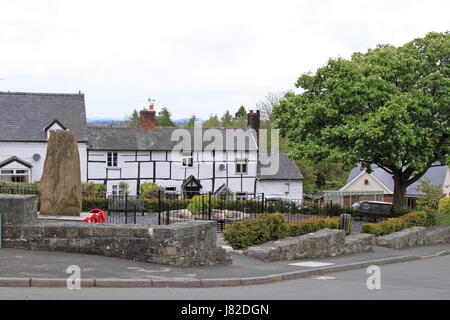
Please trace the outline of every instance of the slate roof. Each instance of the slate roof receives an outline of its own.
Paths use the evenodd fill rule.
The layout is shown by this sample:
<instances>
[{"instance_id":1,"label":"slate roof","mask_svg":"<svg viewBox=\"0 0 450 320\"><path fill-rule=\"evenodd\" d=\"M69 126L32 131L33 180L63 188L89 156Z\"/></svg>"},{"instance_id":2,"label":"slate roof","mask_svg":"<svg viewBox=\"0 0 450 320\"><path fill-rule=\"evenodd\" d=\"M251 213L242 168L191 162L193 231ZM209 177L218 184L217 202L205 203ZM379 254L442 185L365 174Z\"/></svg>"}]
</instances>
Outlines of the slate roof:
<instances>
[{"instance_id":1,"label":"slate roof","mask_svg":"<svg viewBox=\"0 0 450 320\"><path fill-rule=\"evenodd\" d=\"M449 166L440 166L438 167L433 167L429 169L423 178L428 178L433 185L443 185L448 171ZM372 176L376 178L380 182L393 194L394 192L394 182L392 176L388 173L382 169L377 166L372 166L373 171ZM341 189L345 189L350 182L351 182L359 175L365 170L360 166L356 166L350 173L346 185ZM421 194L416 189L419 185L420 181L413 184L407 188L406 193L408 195L417 195Z\"/></svg>"},{"instance_id":2,"label":"slate roof","mask_svg":"<svg viewBox=\"0 0 450 320\"><path fill-rule=\"evenodd\" d=\"M138 150L145 151L151 150L158 151L171 151L181 140L172 141L172 135L176 134L175 130L184 130L191 135L192 139L191 148L195 149L193 143L194 132L192 128L187 129L181 128L163 127L159 127L154 130L143 130L139 128L131 127L87 127L90 148L91 150L132 151ZM247 136L245 146L241 147L237 145L237 150L257 150L254 138L250 138L251 131L246 129ZM222 150L234 150L235 146L227 147L226 138L226 133L224 128L213 128L224 137L222 146ZM203 141L203 148L206 148L212 141Z\"/></svg>"},{"instance_id":3,"label":"slate roof","mask_svg":"<svg viewBox=\"0 0 450 320\"><path fill-rule=\"evenodd\" d=\"M85 103L83 94L57 94L35 93L5 92L0 92L0 141L21 141L38 142L47 141L47 134L44 129L55 120L76 134L78 141L87 141L86 120Z\"/></svg>"},{"instance_id":4,"label":"slate roof","mask_svg":"<svg viewBox=\"0 0 450 320\"><path fill-rule=\"evenodd\" d=\"M279 152L274 154L279 156L279 166L277 174L272 175L261 175L261 167L266 166L259 162L258 165L258 172L257 176L259 180L304 180L304 177L301 172L294 160L289 159L288 155L284 152ZM261 156L272 156L272 153L267 154L261 153Z\"/></svg>"}]
</instances>

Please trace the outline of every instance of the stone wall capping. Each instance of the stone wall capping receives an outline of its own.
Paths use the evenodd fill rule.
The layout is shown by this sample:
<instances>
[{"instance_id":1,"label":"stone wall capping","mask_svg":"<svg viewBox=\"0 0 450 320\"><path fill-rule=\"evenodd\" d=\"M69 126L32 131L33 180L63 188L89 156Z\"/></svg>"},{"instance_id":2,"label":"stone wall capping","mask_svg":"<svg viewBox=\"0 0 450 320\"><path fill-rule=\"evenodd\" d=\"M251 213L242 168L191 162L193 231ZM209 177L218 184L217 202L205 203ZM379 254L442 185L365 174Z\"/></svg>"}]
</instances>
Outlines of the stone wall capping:
<instances>
[{"instance_id":1,"label":"stone wall capping","mask_svg":"<svg viewBox=\"0 0 450 320\"><path fill-rule=\"evenodd\" d=\"M407 229L397 232L386 235L385 236L377 237L375 241L376 245L393 249L400 249L404 248L442 243L446 243L450 242L450 226L434 226L429 228L421 227L415 227Z\"/></svg>"}]
</instances>

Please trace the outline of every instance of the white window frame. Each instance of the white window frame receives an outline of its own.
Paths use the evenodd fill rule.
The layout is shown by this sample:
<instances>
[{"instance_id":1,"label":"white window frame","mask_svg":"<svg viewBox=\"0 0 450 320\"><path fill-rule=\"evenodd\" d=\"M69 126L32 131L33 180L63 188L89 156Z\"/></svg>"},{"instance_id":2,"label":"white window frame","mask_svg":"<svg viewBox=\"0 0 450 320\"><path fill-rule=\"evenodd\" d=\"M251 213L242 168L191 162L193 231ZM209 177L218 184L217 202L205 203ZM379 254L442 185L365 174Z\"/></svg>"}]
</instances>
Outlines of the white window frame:
<instances>
[{"instance_id":1,"label":"white window frame","mask_svg":"<svg viewBox=\"0 0 450 320\"><path fill-rule=\"evenodd\" d=\"M236 165L235 169L236 175L247 175L248 173L248 159L237 159L236 161ZM245 167L245 171L244 169Z\"/></svg>"},{"instance_id":2,"label":"white window frame","mask_svg":"<svg viewBox=\"0 0 450 320\"><path fill-rule=\"evenodd\" d=\"M187 168L192 168L194 165L194 159L193 152L182 152L182 167Z\"/></svg>"},{"instance_id":3,"label":"white window frame","mask_svg":"<svg viewBox=\"0 0 450 320\"><path fill-rule=\"evenodd\" d=\"M116 168L118 167L119 157L118 152L108 152L107 155L107 167L112 168ZM110 156L111 154L111 158Z\"/></svg>"},{"instance_id":4,"label":"white window frame","mask_svg":"<svg viewBox=\"0 0 450 320\"><path fill-rule=\"evenodd\" d=\"M243 201L248 200L248 193L246 192L236 192L235 195L235 199L238 201Z\"/></svg>"},{"instance_id":5,"label":"white window frame","mask_svg":"<svg viewBox=\"0 0 450 320\"><path fill-rule=\"evenodd\" d=\"M4 169L0 169L0 182L18 182L16 181L12 181L13 177L26 177L25 181L22 182L25 183L30 183L30 170L28 169L21 168L19 169L7 168ZM11 181L5 181L1 178L4 177L11 177ZM25 171L25 173L17 173L21 171Z\"/></svg>"}]
</instances>

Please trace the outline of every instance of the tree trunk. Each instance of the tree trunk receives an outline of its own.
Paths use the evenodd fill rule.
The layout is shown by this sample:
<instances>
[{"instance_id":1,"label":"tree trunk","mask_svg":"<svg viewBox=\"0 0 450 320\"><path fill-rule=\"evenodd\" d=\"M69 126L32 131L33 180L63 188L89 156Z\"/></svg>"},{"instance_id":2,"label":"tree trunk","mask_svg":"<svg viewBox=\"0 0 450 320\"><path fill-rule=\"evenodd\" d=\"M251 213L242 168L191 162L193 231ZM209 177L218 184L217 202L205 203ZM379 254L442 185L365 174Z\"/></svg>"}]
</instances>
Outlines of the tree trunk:
<instances>
[{"instance_id":1,"label":"tree trunk","mask_svg":"<svg viewBox=\"0 0 450 320\"><path fill-rule=\"evenodd\" d=\"M394 195L393 202L394 206L398 208L402 208L406 207L406 199L405 197L407 185L403 175L403 172L404 171L400 170L396 172L395 171L393 176L394 182Z\"/></svg>"}]
</instances>

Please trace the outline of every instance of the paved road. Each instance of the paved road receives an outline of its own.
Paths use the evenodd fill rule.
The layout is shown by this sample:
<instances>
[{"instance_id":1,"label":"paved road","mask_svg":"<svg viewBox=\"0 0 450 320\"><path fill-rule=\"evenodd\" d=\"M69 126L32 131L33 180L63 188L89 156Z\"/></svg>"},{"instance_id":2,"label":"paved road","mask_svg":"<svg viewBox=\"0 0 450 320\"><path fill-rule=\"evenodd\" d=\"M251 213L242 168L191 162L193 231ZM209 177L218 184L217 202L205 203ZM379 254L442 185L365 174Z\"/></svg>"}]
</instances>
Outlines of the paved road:
<instances>
[{"instance_id":1,"label":"paved road","mask_svg":"<svg viewBox=\"0 0 450 320\"><path fill-rule=\"evenodd\" d=\"M252 299L256 300L281 299L286 300L309 299L443 299L450 300L450 277L449 273L450 261L450 256L442 256L422 260L383 266L381 268L381 291L371 291L367 289L366 282L369 275L363 270L356 270L326 275L324 279L314 278L282 282L256 286L223 288L197 289L177 289L161 288L139 289L84 289L77 291L71 291L64 289L51 289L29 288L25 289L7 288L0 288L0 299L140 299L165 300L170 299L193 300L229 300Z\"/></svg>"},{"instance_id":2,"label":"paved road","mask_svg":"<svg viewBox=\"0 0 450 320\"><path fill-rule=\"evenodd\" d=\"M57 252L46 252L11 249L0 249L0 277L39 278L67 278L66 270L68 266L75 265L80 266L83 278L109 279L113 278L124 279L188 279L237 278L258 277L288 272L304 270L310 270L310 267L291 266L290 263L305 262L304 260L285 262L287 261L266 263L244 255L233 255L233 265L225 266L190 268L179 268L105 257L101 256L73 254ZM443 251L450 250L450 244L439 244L441 245L428 246L397 250L375 247L373 252L343 256L313 259L317 262L332 263L337 266L352 263L387 258L411 255L416 256L429 256Z\"/></svg>"}]
</instances>

